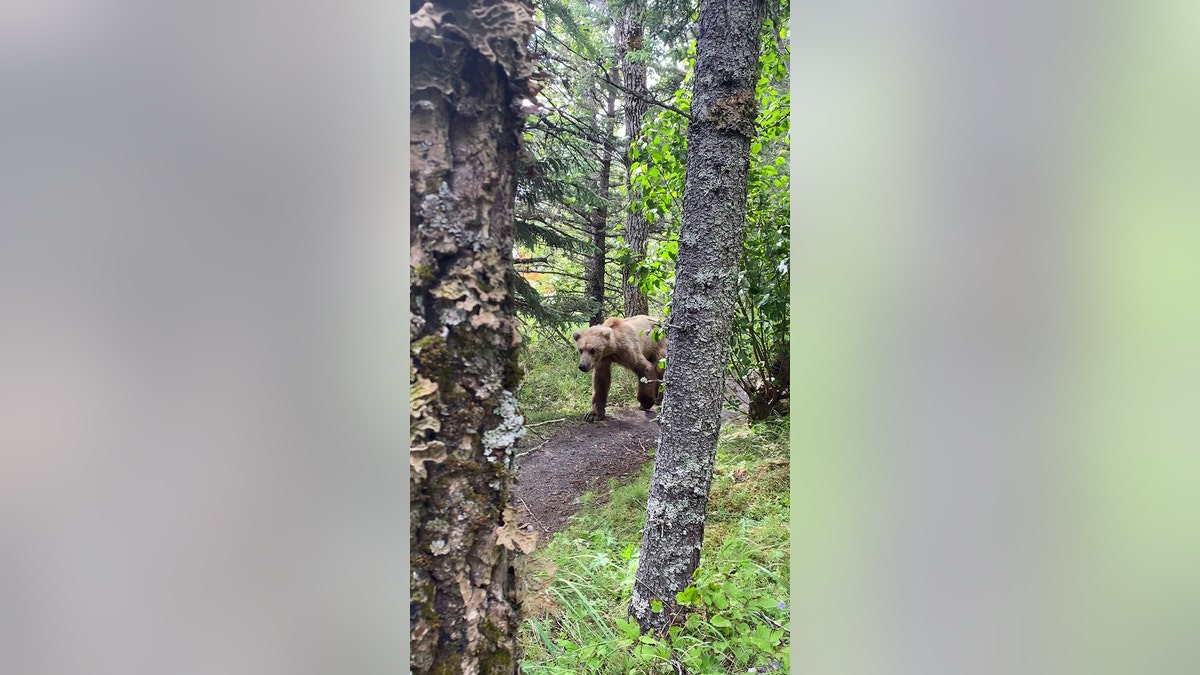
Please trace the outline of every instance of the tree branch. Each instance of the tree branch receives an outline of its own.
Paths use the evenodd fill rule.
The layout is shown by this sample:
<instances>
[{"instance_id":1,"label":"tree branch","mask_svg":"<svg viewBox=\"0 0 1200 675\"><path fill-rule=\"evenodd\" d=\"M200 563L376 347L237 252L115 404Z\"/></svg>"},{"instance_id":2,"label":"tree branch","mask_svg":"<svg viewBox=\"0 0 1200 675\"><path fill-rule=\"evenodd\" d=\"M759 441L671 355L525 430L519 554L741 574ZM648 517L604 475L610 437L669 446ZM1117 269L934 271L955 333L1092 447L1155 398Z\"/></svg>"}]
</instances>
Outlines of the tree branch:
<instances>
[{"instance_id":1,"label":"tree branch","mask_svg":"<svg viewBox=\"0 0 1200 675\"><path fill-rule=\"evenodd\" d=\"M603 71L605 81L610 85L649 104L674 112L690 122L692 122L690 115L675 107L629 89L623 85L617 83L612 80L607 69L603 65L595 64Z\"/></svg>"},{"instance_id":2,"label":"tree branch","mask_svg":"<svg viewBox=\"0 0 1200 675\"><path fill-rule=\"evenodd\" d=\"M580 53L562 40L548 33L546 35L572 53L584 60L597 66L604 74L604 79L607 84L648 103L673 112L682 116L690 122L693 119L688 114L670 105L631 90L613 81L607 68L601 63L592 61L590 58Z\"/></svg>"},{"instance_id":3,"label":"tree branch","mask_svg":"<svg viewBox=\"0 0 1200 675\"><path fill-rule=\"evenodd\" d=\"M539 274L544 274L576 279L582 281L588 281L585 277L569 273L550 270L542 270L523 270L522 273Z\"/></svg>"}]
</instances>

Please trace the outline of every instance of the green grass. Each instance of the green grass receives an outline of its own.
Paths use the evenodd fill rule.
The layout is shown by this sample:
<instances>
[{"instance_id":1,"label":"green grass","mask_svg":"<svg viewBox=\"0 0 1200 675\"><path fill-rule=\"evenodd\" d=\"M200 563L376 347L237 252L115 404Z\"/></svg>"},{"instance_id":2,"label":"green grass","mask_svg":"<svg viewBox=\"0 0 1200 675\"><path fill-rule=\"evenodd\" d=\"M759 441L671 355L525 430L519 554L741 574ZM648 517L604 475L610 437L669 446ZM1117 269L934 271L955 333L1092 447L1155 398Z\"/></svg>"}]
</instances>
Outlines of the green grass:
<instances>
[{"instance_id":1,"label":"green grass","mask_svg":"<svg viewBox=\"0 0 1200 675\"><path fill-rule=\"evenodd\" d=\"M788 673L788 609L782 603L789 596L789 532L788 427L785 419L756 425L727 424L720 438L701 563L689 602L688 624L672 629L669 639L638 635L636 626L625 619L638 560L651 470L650 464L627 485L615 486L607 501L589 497L570 527L533 554L528 570L552 571L552 580L541 596L543 611L531 613L522 626L523 671L530 674L602 673L639 674L675 672L674 657L692 674L739 672L776 661Z\"/></svg>"}]
</instances>

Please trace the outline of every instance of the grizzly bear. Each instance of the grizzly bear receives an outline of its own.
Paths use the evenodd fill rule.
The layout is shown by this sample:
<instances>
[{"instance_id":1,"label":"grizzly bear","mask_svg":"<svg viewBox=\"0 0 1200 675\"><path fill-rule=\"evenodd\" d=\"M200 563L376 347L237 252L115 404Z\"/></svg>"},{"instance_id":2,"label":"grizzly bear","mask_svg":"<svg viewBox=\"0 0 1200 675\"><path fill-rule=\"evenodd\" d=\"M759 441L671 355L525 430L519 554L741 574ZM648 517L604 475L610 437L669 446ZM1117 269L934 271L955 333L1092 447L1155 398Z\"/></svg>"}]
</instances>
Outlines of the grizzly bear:
<instances>
[{"instance_id":1,"label":"grizzly bear","mask_svg":"<svg viewBox=\"0 0 1200 675\"><path fill-rule=\"evenodd\" d=\"M662 379L663 369L659 367L659 361L666 357L667 343L665 339L653 340L652 331L658 320L645 314L626 318L612 317L603 323L573 334L580 356L579 369L584 372L593 371L593 386L592 409L584 418L588 423L605 419L605 409L611 382L611 365L616 363L630 370L638 377L637 396L641 408L648 411L656 403L662 404L658 386Z\"/></svg>"}]
</instances>

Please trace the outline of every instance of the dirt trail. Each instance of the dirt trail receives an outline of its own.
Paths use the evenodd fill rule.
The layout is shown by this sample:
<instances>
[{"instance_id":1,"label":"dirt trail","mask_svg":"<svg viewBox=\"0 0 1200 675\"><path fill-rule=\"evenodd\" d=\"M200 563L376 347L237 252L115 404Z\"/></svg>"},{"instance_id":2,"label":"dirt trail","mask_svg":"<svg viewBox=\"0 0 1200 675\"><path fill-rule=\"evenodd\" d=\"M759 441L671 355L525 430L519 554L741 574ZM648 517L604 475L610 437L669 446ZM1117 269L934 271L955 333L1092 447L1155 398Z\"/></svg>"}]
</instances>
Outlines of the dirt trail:
<instances>
[{"instance_id":1,"label":"dirt trail","mask_svg":"<svg viewBox=\"0 0 1200 675\"><path fill-rule=\"evenodd\" d=\"M646 412L636 408L610 409L605 421L589 424L576 419L563 422L562 427L545 441L535 440L530 444L535 450L517 459L518 473L515 496L522 513L521 523L542 533L538 543L539 549L555 533L565 528L571 518L580 508L579 497L586 492L605 489L610 478L623 479L637 472L650 458L649 452L657 445L660 426L655 422L657 411Z\"/></svg>"},{"instance_id":2,"label":"dirt trail","mask_svg":"<svg viewBox=\"0 0 1200 675\"><path fill-rule=\"evenodd\" d=\"M635 473L651 458L650 454L657 446L660 428L656 421L659 410L645 411L635 407L617 409L610 406L605 420L597 423L584 423L581 417L566 420L548 438L542 433L531 433L521 444L517 461L518 477L514 492L516 503L521 512L519 526L524 530L534 529L540 532L538 547L544 546L551 536L566 527L570 519L580 508L579 496L593 490L606 497L609 479L623 480ZM722 408L722 421L726 422L746 413L746 397L729 379L726 383L726 395L738 399L739 409Z\"/></svg>"}]
</instances>

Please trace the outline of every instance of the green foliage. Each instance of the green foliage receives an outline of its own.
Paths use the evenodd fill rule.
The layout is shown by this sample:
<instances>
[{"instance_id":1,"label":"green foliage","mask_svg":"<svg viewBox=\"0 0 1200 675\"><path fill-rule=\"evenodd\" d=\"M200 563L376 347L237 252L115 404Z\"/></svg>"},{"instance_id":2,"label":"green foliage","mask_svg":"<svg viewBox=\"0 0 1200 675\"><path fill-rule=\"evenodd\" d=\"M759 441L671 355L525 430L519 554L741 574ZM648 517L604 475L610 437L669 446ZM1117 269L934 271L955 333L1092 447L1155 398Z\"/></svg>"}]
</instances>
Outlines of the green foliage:
<instances>
[{"instance_id":1,"label":"green foliage","mask_svg":"<svg viewBox=\"0 0 1200 675\"><path fill-rule=\"evenodd\" d=\"M686 163L687 119L675 111L654 107L643 123L643 134L629 146L631 199L630 208L644 217L654 233L648 243L645 257L632 267L631 274L640 291L663 305L662 316L669 316L669 297L674 284ZM688 47L682 63L686 73L669 104L685 113L689 112L695 60L695 42ZM629 249L621 247L617 252L617 259L624 264L629 260Z\"/></svg>"},{"instance_id":2,"label":"green foliage","mask_svg":"<svg viewBox=\"0 0 1200 675\"><path fill-rule=\"evenodd\" d=\"M782 672L789 672L790 653L785 639L787 622L786 601L747 592L738 577L739 569L727 574L715 574L700 569L695 583L676 596L680 606L689 609L682 627L673 625L669 630L671 643L695 648L682 650L680 659L689 670L697 672L726 672L730 669L745 670L750 667L773 663L782 666ZM712 652L727 655L718 663L705 662ZM707 636L707 641L690 635Z\"/></svg>"},{"instance_id":3,"label":"green foliage","mask_svg":"<svg viewBox=\"0 0 1200 675\"><path fill-rule=\"evenodd\" d=\"M695 31L697 22L698 0L644 0L646 7L646 18L647 34L654 34L659 36L659 40L666 45L673 45L688 35L689 31Z\"/></svg>"},{"instance_id":4,"label":"green foliage","mask_svg":"<svg viewBox=\"0 0 1200 675\"><path fill-rule=\"evenodd\" d=\"M790 321L789 302L790 255L789 132L790 96L787 90L789 52L779 36L787 34L786 17L765 22L756 93L759 108L756 135L751 144L745 239L739 266L738 289L731 343L729 374L741 390L752 421L786 413L790 382L788 362ZM646 122L654 129L630 148L632 182L635 192L631 207L659 226L663 236L648 247L647 255L633 271L641 291L666 297L673 286L683 194L686 179L687 119L674 112L661 109ZM685 61L688 72L671 105L688 113L695 53L693 43Z\"/></svg>"},{"instance_id":5,"label":"green foliage","mask_svg":"<svg viewBox=\"0 0 1200 675\"><path fill-rule=\"evenodd\" d=\"M559 327L590 313L590 306L581 295L544 296L533 287L525 277L514 274L515 306L519 315L529 327L523 332L533 335L545 334L550 338Z\"/></svg>"},{"instance_id":6,"label":"green foliage","mask_svg":"<svg viewBox=\"0 0 1200 675\"><path fill-rule=\"evenodd\" d=\"M629 202L646 216L650 229L647 244L650 256L633 270L634 278L649 298L652 312L658 314L669 298L673 275L686 134L686 119L675 113L663 116L658 106L643 121L645 143L635 142L629 152L646 152L647 162L636 168L632 186L627 187L621 161L628 148L620 132L620 105L606 116L607 102L625 95L605 79L618 72L612 22L632 8L645 24L645 44L627 57L645 65L652 85L651 97L687 111L691 92L696 4L693 0L616 0L599 4L570 0L540 2L534 18L541 24L533 40L545 78L535 114L528 119L518 170L517 244L522 256L548 259L536 272L554 279L519 285L519 312L540 322L542 332L558 330L598 311L603 315L620 315L622 302L616 283L630 256L619 237ZM598 308L585 291L585 280L594 264L593 222L607 208L605 308ZM612 156L608 204L600 189L601 157Z\"/></svg>"},{"instance_id":7,"label":"green foliage","mask_svg":"<svg viewBox=\"0 0 1200 675\"><path fill-rule=\"evenodd\" d=\"M586 15L586 6L561 0L540 0L538 7L546 28L552 34L566 36L583 56L596 57L601 53L602 46L598 44L594 38L594 27L595 19Z\"/></svg>"},{"instance_id":8,"label":"green foliage","mask_svg":"<svg viewBox=\"0 0 1200 675\"><path fill-rule=\"evenodd\" d=\"M585 291L584 273L597 251L592 235L592 223L603 210L615 211L614 204L600 191L604 149L615 146L611 131L614 121L597 114L615 91L600 79L594 64L611 58L612 48L605 8L573 0L555 0L539 4L535 18L542 24L534 34L534 47L545 84L527 121L517 168L517 207L515 215L515 241L520 257L538 259L537 266L518 265L517 309L531 330L548 337L562 332L566 325L587 320L598 308Z\"/></svg>"},{"instance_id":9,"label":"green foliage","mask_svg":"<svg viewBox=\"0 0 1200 675\"><path fill-rule=\"evenodd\" d=\"M652 129L654 133L643 133L639 142L632 142L629 149L631 184L635 192L630 208L643 215L650 224L662 221L662 226L668 231L678 232L685 178L688 120L672 110L654 109L658 112L648 115L642 127ZM695 43L691 43L684 61L686 74L670 105L685 113L689 113L695 62Z\"/></svg>"},{"instance_id":10,"label":"green foliage","mask_svg":"<svg viewBox=\"0 0 1200 675\"><path fill-rule=\"evenodd\" d=\"M531 220L518 218L514 220L515 240L517 245L532 251L537 250L541 247L572 253L591 253L595 248L590 242L573 235L564 233L552 227Z\"/></svg>"},{"instance_id":11,"label":"green foliage","mask_svg":"<svg viewBox=\"0 0 1200 675\"><path fill-rule=\"evenodd\" d=\"M693 584L681 594L682 611L665 635L642 635L626 614L640 553L641 534L652 467L648 466L630 484L614 488L607 504L599 505L590 498L571 526L532 555L543 564L557 568L547 591L557 608L545 615L527 618L522 627L523 673L643 674L677 672L676 662L688 672L699 675L738 672L775 665L789 673L788 562L789 558L788 431L786 420L724 428L720 441L701 565Z\"/></svg>"},{"instance_id":12,"label":"green foliage","mask_svg":"<svg viewBox=\"0 0 1200 675\"><path fill-rule=\"evenodd\" d=\"M759 103L756 137L752 143L746 218L746 234L739 269L739 279L732 333L729 372L746 398L750 419L755 420L786 413L789 393L790 265L790 180L788 172L790 95L787 91L786 51L777 51L772 25L766 27L756 92Z\"/></svg>"},{"instance_id":13,"label":"green foliage","mask_svg":"<svg viewBox=\"0 0 1200 675\"><path fill-rule=\"evenodd\" d=\"M686 166L688 119L675 111L652 105L640 131L628 145L629 186L621 178L622 139L612 133L615 120L599 113L610 98L624 95L603 80L602 70L614 68L611 20L632 3L616 2L604 6L558 0L540 8L546 27L537 33L536 43L550 80L540 96L545 102L528 123L518 176L516 242L523 256L546 260L537 268L518 267L520 272L550 276L535 283L532 276L517 281L518 309L533 329L549 337L601 310L601 315L620 315L621 297L613 282L631 261L631 252L619 236L624 222L623 202L645 218L650 227L646 254L631 270L634 282L650 300L652 313L669 316L669 298L674 284ZM752 144L745 250L739 270L739 300L731 347L730 375L742 389L753 419L784 412L788 393L787 369L789 224L787 123L790 107L787 85L786 13L776 12L784 3L767 12L756 92L760 109L757 134ZM664 0L641 4L648 38L636 55L658 77L653 96L685 114L690 111L696 44L685 35L696 8L691 0ZM607 290L604 309L585 293L585 278L595 251L590 230L595 216L607 207L610 244L605 258ZM600 157L607 152L613 158L609 202L599 192Z\"/></svg>"}]
</instances>

